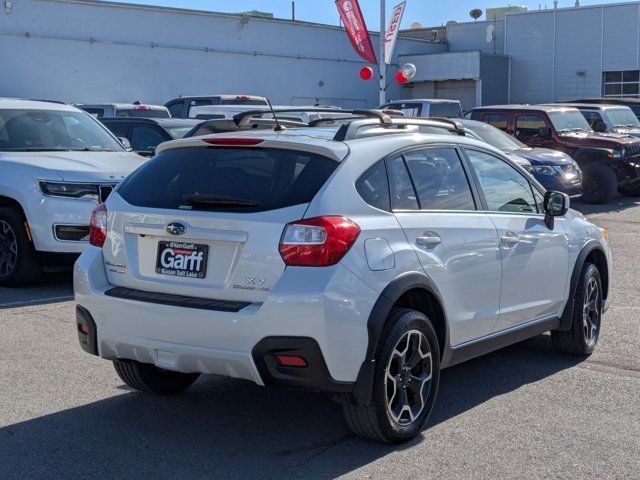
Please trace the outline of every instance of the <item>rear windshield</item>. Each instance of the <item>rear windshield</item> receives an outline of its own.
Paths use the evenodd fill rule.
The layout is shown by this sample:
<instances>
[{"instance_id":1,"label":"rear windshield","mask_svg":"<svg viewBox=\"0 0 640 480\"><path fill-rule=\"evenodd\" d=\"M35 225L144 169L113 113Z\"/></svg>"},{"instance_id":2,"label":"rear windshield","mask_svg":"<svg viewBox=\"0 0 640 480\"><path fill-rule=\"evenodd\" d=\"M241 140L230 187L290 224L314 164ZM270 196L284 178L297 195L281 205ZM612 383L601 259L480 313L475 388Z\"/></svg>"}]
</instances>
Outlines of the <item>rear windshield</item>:
<instances>
[{"instance_id":1,"label":"rear windshield","mask_svg":"<svg viewBox=\"0 0 640 480\"><path fill-rule=\"evenodd\" d=\"M209 148L193 147L168 150L160 153L126 180L119 190L119 194L129 203L141 207L165 209L186 209L237 212L256 212L276 209L310 202L335 169L339 163L320 155L292 150L265 148Z\"/></svg>"},{"instance_id":2,"label":"rear windshield","mask_svg":"<svg viewBox=\"0 0 640 480\"><path fill-rule=\"evenodd\" d=\"M155 109L151 108L147 109L125 108L121 108L117 110L116 117L128 117L151 118L170 118L170 115L166 109Z\"/></svg>"},{"instance_id":3,"label":"rear windshield","mask_svg":"<svg viewBox=\"0 0 640 480\"><path fill-rule=\"evenodd\" d=\"M221 99L220 104L223 105L240 105L259 106L263 106L268 104L265 100L255 99Z\"/></svg>"},{"instance_id":4,"label":"rear windshield","mask_svg":"<svg viewBox=\"0 0 640 480\"><path fill-rule=\"evenodd\" d=\"M462 118L463 114L461 107L459 103L431 103L429 115L431 117L458 118Z\"/></svg>"}]
</instances>

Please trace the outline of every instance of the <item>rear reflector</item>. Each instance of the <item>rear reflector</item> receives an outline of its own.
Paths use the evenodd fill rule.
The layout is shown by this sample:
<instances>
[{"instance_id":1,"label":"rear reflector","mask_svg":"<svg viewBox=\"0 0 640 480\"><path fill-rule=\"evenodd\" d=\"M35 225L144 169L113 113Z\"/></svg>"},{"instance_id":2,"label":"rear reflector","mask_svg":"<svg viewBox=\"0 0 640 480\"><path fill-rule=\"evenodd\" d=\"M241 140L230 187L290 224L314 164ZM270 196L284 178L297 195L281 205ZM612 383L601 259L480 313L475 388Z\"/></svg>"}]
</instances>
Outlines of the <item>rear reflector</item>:
<instances>
[{"instance_id":1,"label":"rear reflector","mask_svg":"<svg viewBox=\"0 0 640 480\"><path fill-rule=\"evenodd\" d=\"M204 142L212 145L225 146L254 146L263 143L264 141L263 139L249 138L233 138L228 137L224 138L207 138L203 139Z\"/></svg>"},{"instance_id":2,"label":"rear reflector","mask_svg":"<svg viewBox=\"0 0 640 480\"><path fill-rule=\"evenodd\" d=\"M289 367L299 367L303 368L308 366L307 362L304 358L299 356L281 355L274 355L277 362L280 366Z\"/></svg>"},{"instance_id":3,"label":"rear reflector","mask_svg":"<svg viewBox=\"0 0 640 480\"><path fill-rule=\"evenodd\" d=\"M282 258L287 266L300 266L319 267L335 265L342 259L355 242L359 235L360 229L357 224L347 218L340 216L322 216L299 221L286 225L279 248Z\"/></svg>"}]
</instances>

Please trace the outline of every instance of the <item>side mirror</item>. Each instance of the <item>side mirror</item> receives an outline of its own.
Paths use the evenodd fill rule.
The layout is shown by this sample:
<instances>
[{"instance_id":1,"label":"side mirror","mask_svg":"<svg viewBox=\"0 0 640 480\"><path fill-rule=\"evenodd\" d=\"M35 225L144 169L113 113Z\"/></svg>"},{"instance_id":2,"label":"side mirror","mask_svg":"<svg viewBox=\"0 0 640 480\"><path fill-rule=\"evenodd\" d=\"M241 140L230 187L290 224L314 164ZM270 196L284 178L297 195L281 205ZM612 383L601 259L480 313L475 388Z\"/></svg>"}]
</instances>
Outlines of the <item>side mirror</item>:
<instances>
[{"instance_id":1,"label":"side mirror","mask_svg":"<svg viewBox=\"0 0 640 480\"><path fill-rule=\"evenodd\" d=\"M554 218L564 216L569 210L570 200L567 194L555 191L546 191L544 198L545 222L548 228L553 229L554 227Z\"/></svg>"},{"instance_id":2,"label":"side mirror","mask_svg":"<svg viewBox=\"0 0 640 480\"><path fill-rule=\"evenodd\" d=\"M538 130L538 137L545 139L547 139L551 138L551 132L550 128L546 127L539 127Z\"/></svg>"},{"instance_id":3,"label":"side mirror","mask_svg":"<svg viewBox=\"0 0 640 480\"><path fill-rule=\"evenodd\" d=\"M128 150L131 150L131 145L129 141L126 137L117 137L118 140L123 146L125 148Z\"/></svg>"},{"instance_id":4,"label":"side mirror","mask_svg":"<svg viewBox=\"0 0 640 480\"><path fill-rule=\"evenodd\" d=\"M593 129L595 132L602 133L606 131L606 125L601 121L596 121L593 127Z\"/></svg>"}]
</instances>

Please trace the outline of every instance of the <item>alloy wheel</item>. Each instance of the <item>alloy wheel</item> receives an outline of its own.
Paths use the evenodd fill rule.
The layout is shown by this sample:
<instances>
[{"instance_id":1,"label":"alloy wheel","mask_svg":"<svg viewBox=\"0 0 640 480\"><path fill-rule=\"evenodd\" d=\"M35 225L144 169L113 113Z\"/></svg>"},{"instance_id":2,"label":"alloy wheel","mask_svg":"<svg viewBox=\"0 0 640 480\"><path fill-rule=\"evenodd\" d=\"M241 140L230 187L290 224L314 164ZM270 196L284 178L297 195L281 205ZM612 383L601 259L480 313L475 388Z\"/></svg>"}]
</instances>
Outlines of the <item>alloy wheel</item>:
<instances>
[{"instance_id":1,"label":"alloy wheel","mask_svg":"<svg viewBox=\"0 0 640 480\"><path fill-rule=\"evenodd\" d=\"M403 427L412 424L422 413L427 403L431 386L433 364L431 348L425 335L417 330L410 330L401 337L396 344L390 356L385 373L385 388L388 414L396 424Z\"/></svg>"},{"instance_id":2,"label":"alloy wheel","mask_svg":"<svg viewBox=\"0 0 640 480\"><path fill-rule=\"evenodd\" d=\"M598 339L601 314L601 298L599 285L595 277L590 277L587 286L583 309L583 329L585 341L589 347L594 346Z\"/></svg>"},{"instance_id":3,"label":"alloy wheel","mask_svg":"<svg viewBox=\"0 0 640 480\"><path fill-rule=\"evenodd\" d=\"M15 233L10 225L5 220L0 220L0 278L8 277L14 270L17 260L17 239Z\"/></svg>"}]
</instances>

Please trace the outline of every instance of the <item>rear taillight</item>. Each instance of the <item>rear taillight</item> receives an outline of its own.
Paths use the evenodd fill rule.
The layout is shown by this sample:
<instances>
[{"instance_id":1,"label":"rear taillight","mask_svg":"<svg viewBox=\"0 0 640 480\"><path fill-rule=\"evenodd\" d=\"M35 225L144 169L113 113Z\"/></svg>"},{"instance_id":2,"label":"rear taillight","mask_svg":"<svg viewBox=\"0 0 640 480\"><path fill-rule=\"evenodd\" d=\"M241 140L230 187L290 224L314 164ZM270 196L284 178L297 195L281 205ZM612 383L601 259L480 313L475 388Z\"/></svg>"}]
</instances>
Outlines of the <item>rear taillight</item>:
<instances>
[{"instance_id":1,"label":"rear taillight","mask_svg":"<svg viewBox=\"0 0 640 480\"><path fill-rule=\"evenodd\" d=\"M92 211L90 219L90 230L89 234L90 240L90 244L97 247L103 247L107 234L107 210L103 203Z\"/></svg>"},{"instance_id":2,"label":"rear taillight","mask_svg":"<svg viewBox=\"0 0 640 480\"><path fill-rule=\"evenodd\" d=\"M284 230L279 249L284 262L289 266L310 266L317 267L334 265L342 259L355 242L360 232L359 226L347 218L340 216L322 216L298 221L287 225Z\"/></svg>"},{"instance_id":3,"label":"rear taillight","mask_svg":"<svg viewBox=\"0 0 640 480\"><path fill-rule=\"evenodd\" d=\"M133 108L136 110L149 110L152 108L146 105L137 105Z\"/></svg>"}]
</instances>

